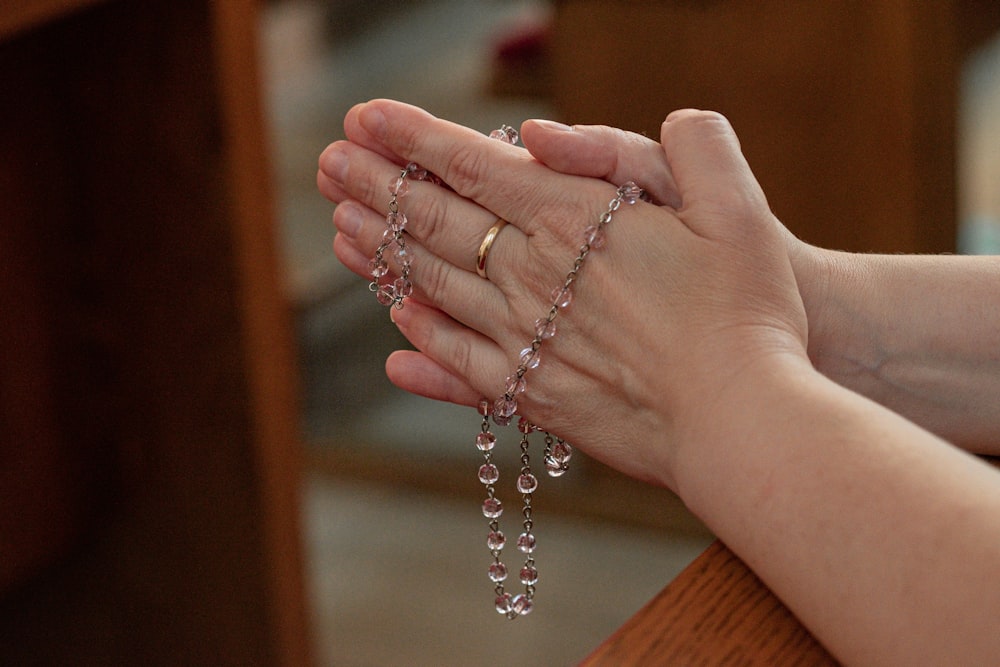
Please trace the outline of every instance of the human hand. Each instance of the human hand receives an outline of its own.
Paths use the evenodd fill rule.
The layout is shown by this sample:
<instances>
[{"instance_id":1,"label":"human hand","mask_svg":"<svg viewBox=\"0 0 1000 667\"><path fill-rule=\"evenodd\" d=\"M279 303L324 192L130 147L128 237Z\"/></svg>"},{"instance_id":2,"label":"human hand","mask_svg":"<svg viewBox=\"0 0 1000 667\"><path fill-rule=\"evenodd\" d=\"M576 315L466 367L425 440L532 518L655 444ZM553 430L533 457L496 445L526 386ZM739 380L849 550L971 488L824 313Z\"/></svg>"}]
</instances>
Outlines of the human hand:
<instances>
[{"instance_id":1,"label":"human hand","mask_svg":"<svg viewBox=\"0 0 1000 667\"><path fill-rule=\"evenodd\" d=\"M782 236L727 122L713 113L686 111L669 116L660 137L666 159L650 173L633 175L664 205L639 204L621 209L607 230L608 246L594 252L574 287L574 303L557 318L558 335L542 347L543 365L527 374L528 388L518 412L627 474L673 486L676 452L697 440L706 423L721 416L728 385L753 381L754 374L805 362L806 330L805 316ZM562 284L581 246L583 228L595 223L615 191L601 179L554 173L526 152L394 102L377 101L353 108L344 122L349 141L332 144L321 156L318 186L335 203L336 255L352 270L367 277L367 263L384 231L388 183L410 159L439 175L452 189L416 182L401 206L409 217L416 299L392 314L398 326L420 352L396 352L387 362L387 374L402 388L434 398L472 405L482 396L498 397L522 347L533 338L533 322L550 309L552 288ZM489 255L489 282L475 274L476 248L498 216L509 221ZM531 123L523 128L530 146Z\"/></svg>"}]
</instances>

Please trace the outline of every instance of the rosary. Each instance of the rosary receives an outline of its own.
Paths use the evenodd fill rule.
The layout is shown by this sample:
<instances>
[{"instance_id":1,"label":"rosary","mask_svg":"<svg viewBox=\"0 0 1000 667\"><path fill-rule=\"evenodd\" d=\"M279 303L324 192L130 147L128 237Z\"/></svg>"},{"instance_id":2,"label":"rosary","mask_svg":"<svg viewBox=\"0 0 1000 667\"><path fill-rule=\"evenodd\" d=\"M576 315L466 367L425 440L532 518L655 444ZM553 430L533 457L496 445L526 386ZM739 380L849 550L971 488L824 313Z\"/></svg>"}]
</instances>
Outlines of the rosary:
<instances>
[{"instance_id":1,"label":"rosary","mask_svg":"<svg viewBox=\"0 0 1000 667\"><path fill-rule=\"evenodd\" d=\"M509 570L501 558L507 540L498 523L505 508L495 492L500 475L492 454L497 440L490 423L503 427L510 425L518 414L518 398L526 393L527 386L525 376L540 365L542 342L555 337L557 315L572 303L572 288L590 252L605 245L605 228L623 203L631 205L646 195L633 181L619 187L599 220L585 229L578 255L562 283L552 291L551 306L546 314L534 322L534 338L519 354L519 363L514 372L506 378L504 394L494 400L483 398L477 406L483 421L474 442L484 459L478 470L478 479L485 486L486 497L482 504L482 513L488 521L487 547L492 557L487 573L494 587L496 612L511 620L530 613L534 606L535 587L539 577L534 558L536 543L532 513L532 494L537 490L538 480L531 468L529 453L529 435L537 430L544 434L544 466L550 476L559 477L567 471L574 450L570 444L531 423L523 417L518 417L516 427L520 433L521 468L516 480L516 488L521 497L522 531L516 541L516 549L526 557L518 575L525 592L512 595L504 589ZM414 163L409 163L389 184L390 199L383 238L368 266L371 278L369 287L381 305L402 309L404 300L412 294L411 268L412 256L406 245L405 229L408 218L399 208L399 200L408 193L410 180L441 184L440 179ZM507 222L499 218L485 236L477 255L477 273L486 280L486 259L493 242ZM520 138L515 128L505 125L491 133L489 137L514 145ZM391 280L383 280L390 273L386 254L390 251L399 269L398 276Z\"/></svg>"}]
</instances>

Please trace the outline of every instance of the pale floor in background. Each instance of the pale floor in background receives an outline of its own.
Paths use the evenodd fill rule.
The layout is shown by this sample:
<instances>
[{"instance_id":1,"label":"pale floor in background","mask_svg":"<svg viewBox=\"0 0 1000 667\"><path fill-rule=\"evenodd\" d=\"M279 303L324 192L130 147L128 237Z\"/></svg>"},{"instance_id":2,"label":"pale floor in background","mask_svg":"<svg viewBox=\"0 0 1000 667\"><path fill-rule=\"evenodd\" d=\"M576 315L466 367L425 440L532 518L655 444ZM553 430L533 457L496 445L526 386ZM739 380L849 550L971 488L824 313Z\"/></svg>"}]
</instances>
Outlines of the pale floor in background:
<instances>
[{"instance_id":1,"label":"pale floor in background","mask_svg":"<svg viewBox=\"0 0 1000 667\"><path fill-rule=\"evenodd\" d=\"M462 502L376 486L315 477L309 482L306 497L310 593L313 597L319 664L331 667L430 666L494 667L512 665L523 667L553 667L576 664L642 606L708 545L707 539L666 538L663 534L576 521L536 514L539 544L536 556L540 576L534 613L514 621L505 620L492 609L493 591L485 571L492 559L485 545L486 527L475 498Z\"/></svg>"}]
</instances>

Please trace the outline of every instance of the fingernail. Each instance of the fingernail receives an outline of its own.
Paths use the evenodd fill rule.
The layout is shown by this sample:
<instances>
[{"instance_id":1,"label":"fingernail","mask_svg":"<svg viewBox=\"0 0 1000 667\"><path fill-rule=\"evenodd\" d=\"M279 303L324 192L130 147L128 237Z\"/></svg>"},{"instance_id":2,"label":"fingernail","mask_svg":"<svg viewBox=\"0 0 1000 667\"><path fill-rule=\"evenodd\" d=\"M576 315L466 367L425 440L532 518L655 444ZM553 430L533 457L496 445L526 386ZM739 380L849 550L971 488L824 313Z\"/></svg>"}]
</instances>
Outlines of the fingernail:
<instances>
[{"instance_id":1,"label":"fingernail","mask_svg":"<svg viewBox=\"0 0 1000 667\"><path fill-rule=\"evenodd\" d=\"M374 105L368 105L358 113L358 122L368 133L377 138L383 138L387 122L383 112Z\"/></svg>"},{"instance_id":2,"label":"fingernail","mask_svg":"<svg viewBox=\"0 0 1000 667\"><path fill-rule=\"evenodd\" d=\"M572 127L559 122L543 119L537 119L533 121L542 127L546 129L557 131L573 131Z\"/></svg>"},{"instance_id":3,"label":"fingernail","mask_svg":"<svg viewBox=\"0 0 1000 667\"><path fill-rule=\"evenodd\" d=\"M345 184L349 160L345 152L338 146L331 146L323 156L321 167L325 175L337 184Z\"/></svg>"},{"instance_id":4,"label":"fingernail","mask_svg":"<svg viewBox=\"0 0 1000 667\"><path fill-rule=\"evenodd\" d=\"M363 222L362 214L358 207L355 203L349 201L341 203L337 206L334 212L333 220L337 230L352 239L356 239L360 233Z\"/></svg>"}]
</instances>

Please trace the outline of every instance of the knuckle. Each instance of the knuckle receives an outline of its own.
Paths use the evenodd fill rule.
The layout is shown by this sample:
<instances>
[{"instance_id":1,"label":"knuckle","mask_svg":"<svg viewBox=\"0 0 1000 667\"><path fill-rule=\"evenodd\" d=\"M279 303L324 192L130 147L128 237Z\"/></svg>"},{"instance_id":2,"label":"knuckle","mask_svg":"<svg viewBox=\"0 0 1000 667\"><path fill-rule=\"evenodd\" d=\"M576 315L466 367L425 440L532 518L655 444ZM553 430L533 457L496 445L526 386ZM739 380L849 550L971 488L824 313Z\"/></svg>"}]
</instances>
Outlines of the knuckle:
<instances>
[{"instance_id":1,"label":"knuckle","mask_svg":"<svg viewBox=\"0 0 1000 667\"><path fill-rule=\"evenodd\" d=\"M487 182L490 173L490 163L486 152L479 147L477 143L457 145L447 162L444 177L447 183L458 192L466 196L475 199L482 183Z\"/></svg>"}]
</instances>

